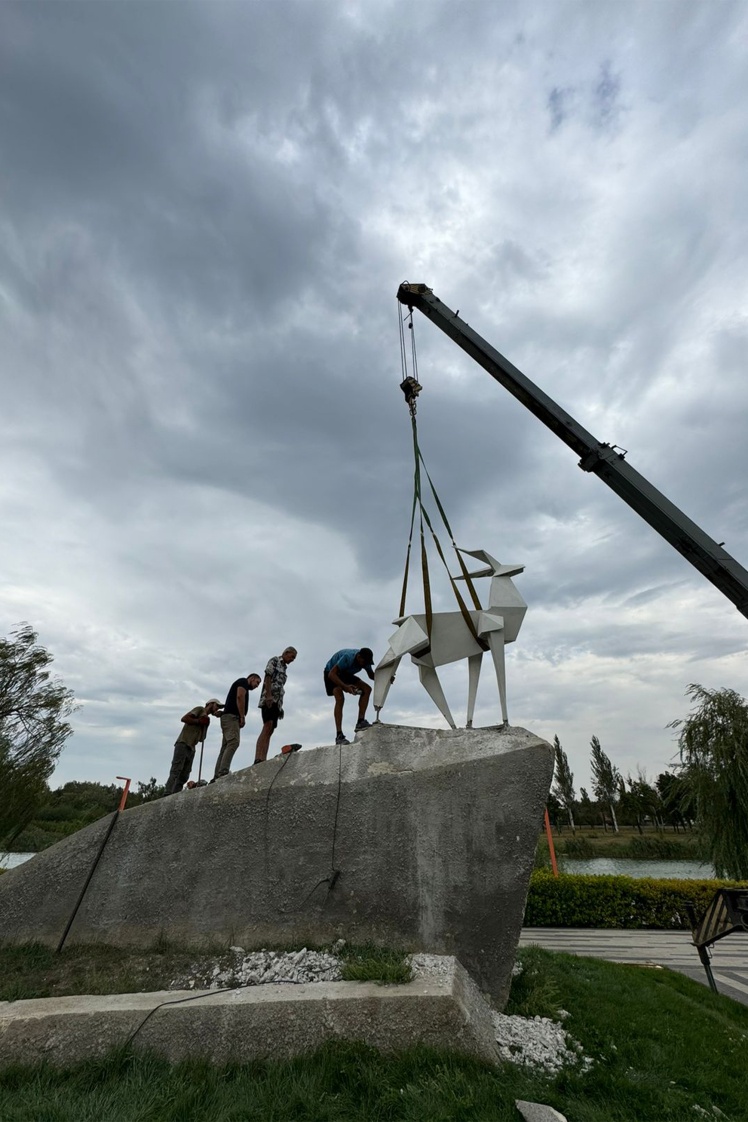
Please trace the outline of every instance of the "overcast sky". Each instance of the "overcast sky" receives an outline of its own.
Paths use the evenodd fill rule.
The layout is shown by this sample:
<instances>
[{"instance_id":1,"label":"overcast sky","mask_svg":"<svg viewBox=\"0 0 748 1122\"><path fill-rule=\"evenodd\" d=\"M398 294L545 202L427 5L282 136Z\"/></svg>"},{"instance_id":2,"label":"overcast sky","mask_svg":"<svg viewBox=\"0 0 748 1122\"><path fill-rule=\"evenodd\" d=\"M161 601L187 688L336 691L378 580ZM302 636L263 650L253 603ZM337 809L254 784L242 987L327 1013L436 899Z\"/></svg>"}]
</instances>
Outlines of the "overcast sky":
<instances>
[{"instance_id":1,"label":"overcast sky","mask_svg":"<svg viewBox=\"0 0 748 1122\"><path fill-rule=\"evenodd\" d=\"M285 719L271 744L325 745L335 739L331 705L322 688L322 665L340 647L368 645L381 657L397 613L412 495L411 428L402 395L395 292L401 280L422 281L600 439L628 449L628 461L738 559L748 566L748 377L748 4L729 2L429 2L56 3L0 4L0 509L1 515L0 634L28 620L81 704L52 785L73 779L166 778L181 715L293 643L300 653L289 672ZM624 774L643 765L651 778L670 764L676 747L667 722L688 712L687 684L746 689L748 620L598 479L579 470L575 455L418 312L419 430L424 455L460 545L527 566L516 582L530 607L507 668L510 721L563 744L579 784L588 784L589 739L594 733ZM445 727L406 658L382 715L390 722ZM499 713L495 679L485 663L476 724L496 724ZM444 674L452 710L465 721L465 665ZM251 763L260 716L253 707L235 767ZM205 749L211 773L221 737L214 721ZM441 581L439 607L454 607ZM423 605L415 582L408 607Z\"/></svg>"}]
</instances>

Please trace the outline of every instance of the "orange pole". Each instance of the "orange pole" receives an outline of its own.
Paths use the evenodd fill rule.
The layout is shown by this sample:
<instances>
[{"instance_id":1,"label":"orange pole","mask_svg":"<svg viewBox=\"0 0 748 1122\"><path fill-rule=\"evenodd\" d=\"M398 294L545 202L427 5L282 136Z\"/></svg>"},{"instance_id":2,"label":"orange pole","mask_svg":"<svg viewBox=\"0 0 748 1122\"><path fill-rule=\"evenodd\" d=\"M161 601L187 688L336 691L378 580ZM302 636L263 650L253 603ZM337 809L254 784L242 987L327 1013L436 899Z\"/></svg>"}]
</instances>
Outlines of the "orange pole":
<instances>
[{"instance_id":1,"label":"orange pole","mask_svg":"<svg viewBox=\"0 0 748 1122\"><path fill-rule=\"evenodd\" d=\"M117 811L124 811L128 796L131 783L131 779L126 777L116 776L116 778L125 782L125 784L119 806Z\"/></svg>"},{"instance_id":2,"label":"orange pole","mask_svg":"<svg viewBox=\"0 0 748 1122\"><path fill-rule=\"evenodd\" d=\"M555 849L552 834L551 826L547 807L546 806L544 816L545 827L552 869L555 878L559 876Z\"/></svg>"}]
</instances>

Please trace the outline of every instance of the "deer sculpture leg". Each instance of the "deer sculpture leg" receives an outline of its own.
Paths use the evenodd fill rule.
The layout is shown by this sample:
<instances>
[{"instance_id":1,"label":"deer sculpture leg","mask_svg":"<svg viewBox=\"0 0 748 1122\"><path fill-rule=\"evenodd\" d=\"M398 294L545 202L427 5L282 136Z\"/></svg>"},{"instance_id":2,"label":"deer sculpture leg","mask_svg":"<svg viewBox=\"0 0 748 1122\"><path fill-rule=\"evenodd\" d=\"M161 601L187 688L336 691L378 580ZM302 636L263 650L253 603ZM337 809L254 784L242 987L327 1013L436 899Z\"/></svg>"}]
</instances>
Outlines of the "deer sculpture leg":
<instances>
[{"instance_id":1,"label":"deer sculpture leg","mask_svg":"<svg viewBox=\"0 0 748 1122\"><path fill-rule=\"evenodd\" d=\"M482 662L482 653L468 657L469 680L468 693L467 720L466 728L472 728L475 704Z\"/></svg>"},{"instance_id":2,"label":"deer sculpture leg","mask_svg":"<svg viewBox=\"0 0 748 1122\"><path fill-rule=\"evenodd\" d=\"M419 675L421 683L449 724L452 729L456 729L456 725L453 719L435 669L431 667L419 664Z\"/></svg>"},{"instance_id":3,"label":"deer sculpture leg","mask_svg":"<svg viewBox=\"0 0 748 1122\"><path fill-rule=\"evenodd\" d=\"M507 712L504 642L504 633L502 628L487 633L486 640L488 641L493 659L496 674L500 700L503 723L505 726L509 724Z\"/></svg>"},{"instance_id":4,"label":"deer sculpture leg","mask_svg":"<svg viewBox=\"0 0 748 1122\"><path fill-rule=\"evenodd\" d=\"M397 656L390 648L375 669L373 696L374 708L377 714L376 720L379 721L379 713L384 705L395 674L399 666L402 656Z\"/></svg>"}]
</instances>

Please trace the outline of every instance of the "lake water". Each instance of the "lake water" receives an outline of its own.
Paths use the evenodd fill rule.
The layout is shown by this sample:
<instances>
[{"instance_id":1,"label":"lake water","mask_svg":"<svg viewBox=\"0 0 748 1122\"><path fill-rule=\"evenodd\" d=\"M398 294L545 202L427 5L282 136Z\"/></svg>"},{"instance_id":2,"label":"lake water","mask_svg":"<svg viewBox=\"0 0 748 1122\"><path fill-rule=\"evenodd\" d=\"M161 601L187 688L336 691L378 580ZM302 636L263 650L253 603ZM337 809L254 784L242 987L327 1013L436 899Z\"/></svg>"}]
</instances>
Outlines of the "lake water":
<instances>
[{"instance_id":1,"label":"lake water","mask_svg":"<svg viewBox=\"0 0 748 1122\"><path fill-rule=\"evenodd\" d=\"M0 853L0 868L6 869L14 867L21 864L37 854L34 853Z\"/></svg>"},{"instance_id":2,"label":"lake water","mask_svg":"<svg viewBox=\"0 0 748 1122\"><path fill-rule=\"evenodd\" d=\"M615 858L598 858L583 860L559 858L559 870L571 874L602 875L623 875L636 878L687 879L711 879L715 876L712 866L693 861L663 860L640 860Z\"/></svg>"},{"instance_id":3,"label":"lake water","mask_svg":"<svg viewBox=\"0 0 748 1122\"><path fill-rule=\"evenodd\" d=\"M623 875L636 878L689 879L711 879L715 875L711 866L692 861L636 860L601 858L582 860L559 858L559 870L572 874L603 875ZM36 855L33 853L0 853L0 868L13 868Z\"/></svg>"}]
</instances>

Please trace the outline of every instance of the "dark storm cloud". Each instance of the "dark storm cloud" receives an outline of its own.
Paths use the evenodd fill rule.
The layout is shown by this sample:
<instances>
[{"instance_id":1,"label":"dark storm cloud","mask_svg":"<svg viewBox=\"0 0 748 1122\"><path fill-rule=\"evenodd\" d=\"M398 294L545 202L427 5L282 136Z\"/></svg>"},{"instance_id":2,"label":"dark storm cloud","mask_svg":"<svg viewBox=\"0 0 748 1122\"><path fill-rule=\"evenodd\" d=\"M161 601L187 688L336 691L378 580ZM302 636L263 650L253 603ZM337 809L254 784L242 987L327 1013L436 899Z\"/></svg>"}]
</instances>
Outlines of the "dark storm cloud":
<instances>
[{"instance_id":1,"label":"dark storm cloud","mask_svg":"<svg viewBox=\"0 0 748 1122\"><path fill-rule=\"evenodd\" d=\"M301 651L294 675L306 739L324 740L329 718L318 688L319 660L342 642L385 643L398 598L412 492L411 428L401 393L394 295L400 279L424 281L596 436L629 449L629 462L739 557L748 553L744 458L746 324L740 300L746 245L745 72L738 48L745 21L739 5L668 4L472 5L433 3L412 13L395 4L5 4L0 10L1 241L4 508L10 557L0 605L3 620L39 619L90 707L89 746L106 729L146 774L154 726L166 738L185 694L211 694L247 658L258 664L291 634ZM712 588L595 478L579 471L574 455L431 325L415 314L423 392L418 417L423 452L460 544L528 564L521 586L532 608L515 659L517 710L551 736L554 716L578 736L584 714L610 710L614 742L626 740L623 691L644 689L642 737L651 744L660 708L676 709L685 676L710 666L730 677L741 633ZM416 721L424 706L414 675L404 671L392 710ZM450 589L435 577L440 605Z\"/></svg>"}]
</instances>

